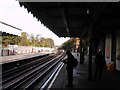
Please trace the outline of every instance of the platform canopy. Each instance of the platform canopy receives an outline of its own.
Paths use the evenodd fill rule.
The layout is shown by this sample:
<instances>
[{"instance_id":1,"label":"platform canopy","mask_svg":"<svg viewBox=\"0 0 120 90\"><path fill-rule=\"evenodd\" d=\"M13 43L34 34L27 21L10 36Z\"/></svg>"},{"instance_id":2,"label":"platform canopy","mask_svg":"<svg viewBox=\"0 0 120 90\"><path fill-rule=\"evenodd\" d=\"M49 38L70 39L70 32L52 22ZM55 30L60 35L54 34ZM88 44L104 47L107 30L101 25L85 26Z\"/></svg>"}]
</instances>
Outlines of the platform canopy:
<instances>
[{"instance_id":1,"label":"platform canopy","mask_svg":"<svg viewBox=\"0 0 120 90\"><path fill-rule=\"evenodd\" d=\"M112 31L120 29L120 3L116 2L107 3L103 2L104 3L100 2L19 2L20 6L25 6L23 7L27 8L28 12L31 12L35 18L36 17L39 20L47 27L53 32L60 37L80 37L85 35L90 29L94 29L92 30L96 36L111 32Z\"/></svg>"}]
</instances>

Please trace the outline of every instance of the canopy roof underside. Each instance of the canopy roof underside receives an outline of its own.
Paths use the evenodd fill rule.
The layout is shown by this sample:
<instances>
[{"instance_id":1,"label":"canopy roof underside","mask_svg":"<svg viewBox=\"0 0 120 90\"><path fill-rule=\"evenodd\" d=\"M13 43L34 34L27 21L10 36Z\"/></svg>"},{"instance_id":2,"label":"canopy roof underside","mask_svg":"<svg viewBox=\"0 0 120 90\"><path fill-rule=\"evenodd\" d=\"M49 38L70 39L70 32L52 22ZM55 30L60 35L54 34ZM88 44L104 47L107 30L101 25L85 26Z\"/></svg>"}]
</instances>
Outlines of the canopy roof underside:
<instances>
[{"instance_id":1,"label":"canopy roof underside","mask_svg":"<svg viewBox=\"0 0 120 90\"><path fill-rule=\"evenodd\" d=\"M120 29L120 3L114 2L109 3L93 2L19 2L20 4L20 6L25 6L23 7L27 8L28 12L30 12L47 27L53 32L60 37L79 37L83 36L91 29L92 29L96 36L111 32L112 31Z\"/></svg>"}]
</instances>

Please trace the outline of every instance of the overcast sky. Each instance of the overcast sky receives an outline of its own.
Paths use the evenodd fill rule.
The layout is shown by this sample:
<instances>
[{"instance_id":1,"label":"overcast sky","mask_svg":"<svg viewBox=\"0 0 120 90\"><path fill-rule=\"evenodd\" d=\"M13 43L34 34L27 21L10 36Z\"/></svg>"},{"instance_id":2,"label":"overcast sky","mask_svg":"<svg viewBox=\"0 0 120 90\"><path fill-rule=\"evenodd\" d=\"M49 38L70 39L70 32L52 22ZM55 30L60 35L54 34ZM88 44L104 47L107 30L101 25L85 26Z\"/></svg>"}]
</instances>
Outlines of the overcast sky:
<instances>
[{"instance_id":1,"label":"overcast sky","mask_svg":"<svg viewBox=\"0 0 120 90\"><path fill-rule=\"evenodd\" d=\"M55 44L55 45L59 45L63 43L64 42L70 38L60 38L47 28L42 24L41 24L40 20L38 23L38 20L35 18L34 18L32 14L27 12L27 9L23 8L25 7L20 7L19 3L17 2L19 1L11 0L0 0L0 21L1 21L16 27L22 29L22 32L27 32L29 35L32 34L32 33L36 35L36 34L40 34L43 37L48 38L52 38L54 40ZM0 24L0 31L5 31L9 33L14 34L20 35L21 31L17 30L18 29L14 29L10 27L3 25Z\"/></svg>"}]
</instances>

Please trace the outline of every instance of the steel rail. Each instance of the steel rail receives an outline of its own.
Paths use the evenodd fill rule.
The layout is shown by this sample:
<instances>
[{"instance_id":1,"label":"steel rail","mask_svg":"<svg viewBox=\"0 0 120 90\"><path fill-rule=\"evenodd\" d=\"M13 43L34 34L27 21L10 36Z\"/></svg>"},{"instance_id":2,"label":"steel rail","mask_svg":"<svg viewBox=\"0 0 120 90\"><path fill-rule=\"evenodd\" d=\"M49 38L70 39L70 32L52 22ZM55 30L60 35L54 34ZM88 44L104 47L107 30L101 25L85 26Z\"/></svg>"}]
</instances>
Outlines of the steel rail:
<instances>
[{"instance_id":1,"label":"steel rail","mask_svg":"<svg viewBox=\"0 0 120 90\"><path fill-rule=\"evenodd\" d=\"M3 78L2 84L5 84L7 82L15 78L15 77L19 76L30 70L29 71L40 65L41 65L46 62L48 59L45 60L42 60L38 62L35 62L35 63L29 63L29 64L25 64L30 66L26 66L26 67L24 67L25 65L22 65L22 67L20 67L20 69L18 68L18 72L16 68L15 71L14 70L11 70L10 72L7 73L10 73L10 74L7 74L6 77L9 77L7 79L4 80ZM49 59L53 58L53 57L49 57ZM11 73L14 75L11 75ZM15 73L17 73L16 75ZM35 65L35 64L37 64ZM31 66L33 66L31 67ZM8 75L10 75L8 76ZM48 58L48 57L47 57ZM45 58L44 58L45 59ZM40 62L40 63L39 63ZM30 64L30 65L29 64ZM27 68L26 67L27 67ZM24 69L24 70L23 70ZM23 70L23 71L22 70ZM15 71L16 71L16 72ZM14 74L13 73L14 73Z\"/></svg>"},{"instance_id":2,"label":"steel rail","mask_svg":"<svg viewBox=\"0 0 120 90\"><path fill-rule=\"evenodd\" d=\"M39 86L39 90L43 90L50 89L55 80L59 73L64 64L63 65L62 61L52 74L44 83L40 88Z\"/></svg>"},{"instance_id":3,"label":"steel rail","mask_svg":"<svg viewBox=\"0 0 120 90\"><path fill-rule=\"evenodd\" d=\"M16 74L14 74L14 75L10 77L5 80L2 81L2 84L4 84L9 81L25 73L39 66L40 65L41 65L46 62L42 62L35 65L31 65L33 66L29 67L26 69L24 67L22 68L26 70L21 71L20 71Z\"/></svg>"},{"instance_id":4,"label":"steel rail","mask_svg":"<svg viewBox=\"0 0 120 90\"><path fill-rule=\"evenodd\" d=\"M40 76L35 79L33 80L35 81L33 81L28 85L23 89L25 90L30 90L30 89L35 87L38 80L42 78L43 76L43 79L46 75L47 74L52 70L50 69L53 69L61 60L62 59L63 59L64 56L63 55L60 59L59 57L59 60L58 60L49 67L48 66L47 70L44 71ZM44 82L43 81L43 83L44 83Z\"/></svg>"},{"instance_id":5,"label":"steel rail","mask_svg":"<svg viewBox=\"0 0 120 90\"><path fill-rule=\"evenodd\" d=\"M26 64L24 64L15 68L10 69L4 72L2 72L2 77L4 77L9 74L13 73L13 71L17 71L21 69L20 68L30 65L34 63L37 63L37 61L41 61L39 59L38 60L32 61ZM46 56L48 57L39 58L43 60L44 59L48 58L50 56ZM33 59L34 59L34 58L33 57ZM12 72L11 73L11 71L12 71Z\"/></svg>"},{"instance_id":6,"label":"steel rail","mask_svg":"<svg viewBox=\"0 0 120 90\"><path fill-rule=\"evenodd\" d=\"M14 80L10 83L8 84L10 85L3 85L4 90L5 89L8 88L12 88L15 84L16 87L16 83L20 83L21 82L28 77L30 77L27 79L29 79L35 75L45 69L42 67L45 67L45 65L47 69L47 65L47 64L55 60L56 59L52 60L39 67L35 70L31 71L31 74L30 72L25 75L22 75L21 78L17 79L19 80ZM57 57L56 56L56 58L57 58ZM39 71L39 72L38 73L38 71Z\"/></svg>"}]
</instances>

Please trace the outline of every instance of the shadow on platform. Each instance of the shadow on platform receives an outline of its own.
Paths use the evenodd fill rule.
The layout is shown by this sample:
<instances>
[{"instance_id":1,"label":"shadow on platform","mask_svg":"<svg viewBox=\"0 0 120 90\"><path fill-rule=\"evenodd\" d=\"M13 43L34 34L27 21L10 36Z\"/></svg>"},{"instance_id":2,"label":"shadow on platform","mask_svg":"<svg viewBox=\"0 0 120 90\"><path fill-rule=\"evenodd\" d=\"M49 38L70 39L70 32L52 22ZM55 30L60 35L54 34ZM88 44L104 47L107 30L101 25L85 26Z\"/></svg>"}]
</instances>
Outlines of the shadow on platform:
<instances>
[{"instance_id":1,"label":"shadow on platform","mask_svg":"<svg viewBox=\"0 0 120 90\"><path fill-rule=\"evenodd\" d=\"M74 69L73 74L74 78L73 83L73 87L70 89L81 88L111 88L120 89L120 72L116 71L114 72L109 72L105 67L103 70L102 76L101 80L94 79L94 70L95 66L93 62L92 67L93 68L92 71L92 77L93 77L92 81L89 81L88 78L88 60L86 60L84 64L77 64L79 65L75 68ZM63 89L69 89L71 88L65 87L65 86L67 82L66 71L65 67L67 66L64 65L55 81L52 86L51 89L53 89L58 88L62 90Z\"/></svg>"}]
</instances>

